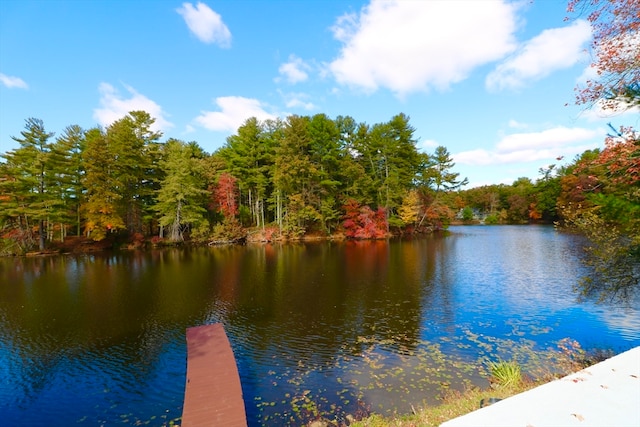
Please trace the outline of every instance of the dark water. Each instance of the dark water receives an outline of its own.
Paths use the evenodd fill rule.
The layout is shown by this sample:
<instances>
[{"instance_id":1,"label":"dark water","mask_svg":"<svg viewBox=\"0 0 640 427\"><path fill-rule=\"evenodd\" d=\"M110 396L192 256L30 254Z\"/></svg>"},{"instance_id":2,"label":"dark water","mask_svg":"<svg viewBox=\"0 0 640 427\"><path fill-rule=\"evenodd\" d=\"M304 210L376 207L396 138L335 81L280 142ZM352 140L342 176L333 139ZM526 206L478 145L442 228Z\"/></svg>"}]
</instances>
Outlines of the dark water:
<instances>
[{"instance_id":1,"label":"dark water","mask_svg":"<svg viewBox=\"0 0 640 427\"><path fill-rule=\"evenodd\" d=\"M250 425L297 425L320 414L331 412L334 418L364 410L409 412L412 405L433 402L443 384L456 388L468 381L483 382L480 370L467 368L469 361L479 366L485 358L518 357L518 345L545 350L567 336L576 339L584 349L603 347L619 352L640 344L640 307L635 301L630 308L576 301L572 288L585 271L580 263L577 237L557 233L550 227L454 227L451 234L407 241L321 243L209 248L41 258L0 259L0 425L165 425L181 416L186 371L185 327L214 322L223 322L237 358Z\"/></svg>"}]
</instances>

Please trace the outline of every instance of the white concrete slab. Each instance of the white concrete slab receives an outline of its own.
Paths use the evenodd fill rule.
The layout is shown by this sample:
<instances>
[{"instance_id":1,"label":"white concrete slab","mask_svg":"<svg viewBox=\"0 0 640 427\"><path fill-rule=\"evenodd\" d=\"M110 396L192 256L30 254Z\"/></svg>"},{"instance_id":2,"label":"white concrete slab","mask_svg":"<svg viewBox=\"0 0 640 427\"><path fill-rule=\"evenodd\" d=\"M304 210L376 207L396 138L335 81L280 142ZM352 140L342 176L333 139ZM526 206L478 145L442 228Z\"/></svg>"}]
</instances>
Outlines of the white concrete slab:
<instances>
[{"instance_id":1,"label":"white concrete slab","mask_svg":"<svg viewBox=\"0 0 640 427\"><path fill-rule=\"evenodd\" d=\"M640 427L640 346L578 372L498 402L492 405L443 423L440 427L550 427L569 426L592 427Z\"/></svg>"}]
</instances>

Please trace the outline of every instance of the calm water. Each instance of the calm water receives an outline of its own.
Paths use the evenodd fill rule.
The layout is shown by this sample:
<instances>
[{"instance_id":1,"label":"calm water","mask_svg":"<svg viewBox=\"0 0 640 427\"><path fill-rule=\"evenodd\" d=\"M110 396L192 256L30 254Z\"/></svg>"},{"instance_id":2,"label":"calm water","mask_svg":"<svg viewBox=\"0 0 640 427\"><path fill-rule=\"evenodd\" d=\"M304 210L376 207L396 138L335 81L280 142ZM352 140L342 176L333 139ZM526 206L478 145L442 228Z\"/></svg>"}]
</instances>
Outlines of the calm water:
<instances>
[{"instance_id":1,"label":"calm water","mask_svg":"<svg viewBox=\"0 0 640 427\"><path fill-rule=\"evenodd\" d=\"M465 381L482 382L480 371L463 368L468 361L480 366L485 358L518 356L512 343L540 349L554 347L559 339L571 336L585 348L604 347L619 352L640 344L640 306L634 301L630 308L577 302L571 288L586 271L580 264L577 238L557 233L550 227L477 227L452 227L452 234L408 241L321 243L209 248L41 258L0 259L0 425L162 425L181 416L186 370L185 327L214 322L223 322L237 358L250 425L295 425L323 411L341 415L364 408L380 412L409 411L412 405L433 402L443 383L460 388Z\"/></svg>"}]
</instances>

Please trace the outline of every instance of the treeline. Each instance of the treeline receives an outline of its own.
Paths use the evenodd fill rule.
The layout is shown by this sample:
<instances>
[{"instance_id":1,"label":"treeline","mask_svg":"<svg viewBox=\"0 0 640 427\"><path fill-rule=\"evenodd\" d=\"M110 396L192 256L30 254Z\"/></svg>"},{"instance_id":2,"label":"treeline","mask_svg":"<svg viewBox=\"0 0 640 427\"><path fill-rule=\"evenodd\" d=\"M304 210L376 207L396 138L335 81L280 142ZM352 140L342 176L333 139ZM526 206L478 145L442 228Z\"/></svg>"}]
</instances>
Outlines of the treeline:
<instances>
[{"instance_id":1,"label":"treeline","mask_svg":"<svg viewBox=\"0 0 640 427\"><path fill-rule=\"evenodd\" d=\"M202 242L224 242L250 239L267 241L279 238L340 234L350 238L379 238L402 233L426 232L447 226L452 220L491 223L562 222L576 227L580 221L602 221L603 227L617 230L635 243L640 227L640 151L637 133L624 128L608 138L604 149L587 151L567 165L542 168L538 179L519 178L511 185L502 184L459 190L468 181L452 171L455 166L447 149L441 146L429 154L417 151L415 131L404 114L398 114L385 123L368 125L343 116L332 119L323 114L265 121L249 118L215 153L207 154L197 143L170 139L161 142L162 135L150 129L155 120L145 111L133 111L105 129L69 126L55 139L40 119L28 118L20 137L13 137L20 147L1 155L0 170L0 252L21 253L73 236L86 236L97 241L110 238L179 242L187 239Z\"/></svg>"},{"instance_id":2,"label":"treeline","mask_svg":"<svg viewBox=\"0 0 640 427\"><path fill-rule=\"evenodd\" d=\"M451 206L460 208L458 217L467 221L481 220L487 223L521 223L537 221L567 225L574 224L577 218L590 214L595 214L610 227L614 226L626 235L635 235L640 228L640 136L632 128L612 129L612 133L606 138L604 148L585 151L566 165L550 165L539 170L539 178L534 182L528 178L519 178L511 185L491 185L468 189L447 195L446 202Z\"/></svg>"},{"instance_id":3,"label":"treeline","mask_svg":"<svg viewBox=\"0 0 640 427\"><path fill-rule=\"evenodd\" d=\"M453 217L454 211L442 201L445 194L465 184L452 169L454 164L446 147L437 147L432 155L417 151L413 128L404 114L395 115L388 122L370 125L342 116L332 119L323 114L260 122L254 118L249 119L214 153L208 154L196 143L172 139L161 141L162 135L151 130L154 119L145 111L133 111L104 129L97 127L85 130L75 125L67 127L57 138L46 130L42 120L29 118L20 136L13 138L20 146L1 155L0 170L0 223L3 253L17 253L47 246L48 242L64 240L66 236L83 235L97 241L112 237L140 239L155 236L156 240L232 241L246 238L248 229L254 239L297 238L310 233L324 235L340 232L352 238L376 238L402 231L423 231L445 226Z\"/></svg>"}]
</instances>

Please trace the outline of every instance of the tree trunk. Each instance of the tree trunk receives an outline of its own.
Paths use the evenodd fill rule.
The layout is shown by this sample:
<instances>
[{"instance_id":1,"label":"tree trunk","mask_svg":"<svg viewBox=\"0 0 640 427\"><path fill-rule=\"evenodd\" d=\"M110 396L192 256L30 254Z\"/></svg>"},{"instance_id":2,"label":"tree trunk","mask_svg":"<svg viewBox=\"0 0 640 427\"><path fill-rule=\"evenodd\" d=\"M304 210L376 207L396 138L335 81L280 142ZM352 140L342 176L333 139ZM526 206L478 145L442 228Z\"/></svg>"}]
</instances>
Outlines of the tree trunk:
<instances>
[{"instance_id":1,"label":"tree trunk","mask_svg":"<svg viewBox=\"0 0 640 427\"><path fill-rule=\"evenodd\" d=\"M180 223L181 219L181 207L182 203L179 199L176 211L176 216L170 230L170 240L175 241L182 241L183 237L181 231L181 227Z\"/></svg>"},{"instance_id":2,"label":"tree trunk","mask_svg":"<svg viewBox=\"0 0 640 427\"><path fill-rule=\"evenodd\" d=\"M39 250L42 251L45 249L45 229L44 220L40 220L39 225Z\"/></svg>"}]
</instances>

